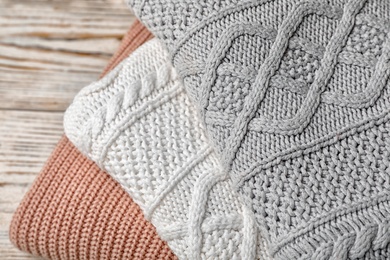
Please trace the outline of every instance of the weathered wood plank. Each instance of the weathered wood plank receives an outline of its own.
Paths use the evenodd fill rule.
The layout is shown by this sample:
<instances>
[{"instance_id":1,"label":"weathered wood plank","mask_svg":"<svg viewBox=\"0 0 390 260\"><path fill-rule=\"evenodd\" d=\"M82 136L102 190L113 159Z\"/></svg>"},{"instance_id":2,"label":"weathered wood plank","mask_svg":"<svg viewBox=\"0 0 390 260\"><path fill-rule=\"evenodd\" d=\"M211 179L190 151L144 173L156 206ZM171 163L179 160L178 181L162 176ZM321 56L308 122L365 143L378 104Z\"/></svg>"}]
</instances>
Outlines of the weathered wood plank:
<instances>
[{"instance_id":1,"label":"weathered wood plank","mask_svg":"<svg viewBox=\"0 0 390 260\"><path fill-rule=\"evenodd\" d=\"M8 230L12 215L26 192L48 158L63 132L62 124L63 112L11 111L0 110L0 211L0 254L2 259L33 259L29 256L19 251L12 246L8 238Z\"/></svg>"},{"instance_id":2,"label":"weathered wood plank","mask_svg":"<svg viewBox=\"0 0 390 260\"><path fill-rule=\"evenodd\" d=\"M63 111L81 87L97 78L112 54L118 46L121 38L132 22L134 17L122 1L111 0L97 1L77 1L73 0L61 1L33 1L23 0L19 1L7 0L1 0L0 6L0 109L26 109Z\"/></svg>"},{"instance_id":3,"label":"weathered wood plank","mask_svg":"<svg viewBox=\"0 0 390 260\"><path fill-rule=\"evenodd\" d=\"M63 132L62 122L63 112L80 89L96 79L119 44L121 38L134 19L122 0L64 0L60 1L44 0L31 1L27 0L0 0L0 7L0 195L0 259L38 259L15 249L8 240L8 229L13 213L55 146Z\"/></svg>"}]
</instances>

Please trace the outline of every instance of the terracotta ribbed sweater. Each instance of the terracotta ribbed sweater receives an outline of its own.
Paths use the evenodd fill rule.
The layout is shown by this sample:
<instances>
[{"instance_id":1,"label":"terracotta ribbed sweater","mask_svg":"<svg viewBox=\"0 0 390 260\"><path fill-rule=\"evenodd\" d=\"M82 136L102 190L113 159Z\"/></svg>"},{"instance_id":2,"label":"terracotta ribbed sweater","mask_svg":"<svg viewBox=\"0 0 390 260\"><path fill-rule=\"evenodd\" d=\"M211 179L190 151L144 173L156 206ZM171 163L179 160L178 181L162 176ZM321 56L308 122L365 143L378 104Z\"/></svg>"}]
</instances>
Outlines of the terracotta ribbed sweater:
<instances>
[{"instance_id":1,"label":"terracotta ribbed sweater","mask_svg":"<svg viewBox=\"0 0 390 260\"><path fill-rule=\"evenodd\" d=\"M63 136L43 169L26 195L15 213L10 228L10 240L21 250L49 259L177 259L165 243L158 236L154 227L146 221L140 209L118 184L107 174L99 169L98 166L81 154L69 141L66 136ZM125 36L119 49L110 62L103 74L107 72L134 50L153 36L137 20Z\"/></svg>"}]
</instances>

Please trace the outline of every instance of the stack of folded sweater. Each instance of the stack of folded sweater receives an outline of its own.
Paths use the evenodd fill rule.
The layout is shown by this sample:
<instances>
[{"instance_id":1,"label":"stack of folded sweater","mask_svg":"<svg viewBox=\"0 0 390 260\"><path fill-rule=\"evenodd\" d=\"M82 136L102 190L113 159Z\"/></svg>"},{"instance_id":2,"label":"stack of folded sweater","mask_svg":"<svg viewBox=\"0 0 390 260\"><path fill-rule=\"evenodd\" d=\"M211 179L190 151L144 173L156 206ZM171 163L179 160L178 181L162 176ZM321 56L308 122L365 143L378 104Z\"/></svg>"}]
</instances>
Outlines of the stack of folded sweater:
<instances>
[{"instance_id":1,"label":"stack of folded sweater","mask_svg":"<svg viewBox=\"0 0 390 260\"><path fill-rule=\"evenodd\" d=\"M139 18L157 38L151 39L151 34L138 22L133 26L105 76L81 90L65 114L64 125L66 136L60 142L45 168L29 192L16 213L11 226L11 239L20 249L51 259L368 259L390 259L390 0L263 0L251 1L129 0L129 4Z\"/></svg>"}]
</instances>

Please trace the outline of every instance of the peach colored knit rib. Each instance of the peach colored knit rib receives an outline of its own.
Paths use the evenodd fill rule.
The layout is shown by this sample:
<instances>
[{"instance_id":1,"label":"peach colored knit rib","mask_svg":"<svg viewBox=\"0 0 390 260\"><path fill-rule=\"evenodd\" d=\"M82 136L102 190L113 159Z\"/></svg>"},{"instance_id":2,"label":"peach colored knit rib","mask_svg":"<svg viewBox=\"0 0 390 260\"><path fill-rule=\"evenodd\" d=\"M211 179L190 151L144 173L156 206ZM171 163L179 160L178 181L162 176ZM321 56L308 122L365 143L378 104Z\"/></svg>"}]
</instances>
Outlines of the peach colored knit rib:
<instances>
[{"instance_id":1,"label":"peach colored knit rib","mask_svg":"<svg viewBox=\"0 0 390 260\"><path fill-rule=\"evenodd\" d=\"M159 238L154 227L146 221L139 207L109 175L99 169L98 166L81 154L64 135L59 142L45 166L22 201L14 215L10 228L10 239L21 250L49 259L176 259L176 257L168 247L166 243ZM110 62L104 72L106 73L139 46L152 36L140 22L136 21L125 36L119 49Z\"/></svg>"},{"instance_id":2,"label":"peach colored knit rib","mask_svg":"<svg viewBox=\"0 0 390 260\"><path fill-rule=\"evenodd\" d=\"M128 31L124 36L122 40L121 44L118 49L109 62L103 72L101 76L103 76L117 65L138 47L148 40L153 38L153 36L139 20L136 20Z\"/></svg>"}]
</instances>

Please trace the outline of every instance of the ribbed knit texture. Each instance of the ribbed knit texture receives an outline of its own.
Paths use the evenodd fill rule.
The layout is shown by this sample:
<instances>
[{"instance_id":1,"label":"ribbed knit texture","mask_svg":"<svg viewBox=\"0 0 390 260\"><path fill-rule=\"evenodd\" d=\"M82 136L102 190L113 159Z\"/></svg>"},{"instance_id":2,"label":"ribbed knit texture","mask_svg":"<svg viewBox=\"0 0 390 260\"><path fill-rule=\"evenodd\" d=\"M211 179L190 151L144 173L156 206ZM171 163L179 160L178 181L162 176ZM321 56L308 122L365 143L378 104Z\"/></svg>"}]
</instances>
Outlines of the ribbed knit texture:
<instances>
[{"instance_id":1,"label":"ribbed knit texture","mask_svg":"<svg viewBox=\"0 0 390 260\"><path fill-rule=\"evenodd\" d=\"M135 20L135 21L127 32L124 36L118 49L112 57L101 75L102 77L115 67L126 58L128 57L128 55L148 40L153 38L153 36L139 20Z\"/></svg>"},{"instance_id":2,"label":"ribbed knit texture","mask_svg":"<svg viewBox=\"0 0 390 260\"><path fill-rule=\"evenodd\" d=\"M326 1L276 0L243 1L233 0L142 0L130 0L129 4L133 7L138 17L164 42L192 100L196 104L225 169L229 172L239 193L255 215L257 223L268 243L272 255L277 259L369 259L375 254L380 258L389 258L390 226L390 80L390 0L330 0Z\"/></svg>"},{"instance_id":3,"label":"ribbed knit texture","mask_svg":"<svg viewBox=\"0 0 390 260\"><path fill-rule=\"evenodd\" d=\"M177 259L164 241L160 239L154 227L146 221L139 207L120 186L106 173L99 169L97 165L85 157L67 138L63 136L45 166L24 198L14 215L10 228L10 239L19 249L47 259L82 259ZM106 69L108 71L141 44L153 36L139 22L135 22L124 38L119 49Z\"/></svg>"},{"instance_id":4,"label":"ribbed knit texture","mask_svg":"<svg viewBox=\"0 0 390 260\"><path fill-rule=\"evenodd\" d=\"M114 180L84 156L71 144L67 138L63 137L43 170L20 205L13 218L10 231L11 241L22 250L49 259L174 259L174 255L163 241L157 235L154 227L145 220L140 209Z\"/></svg>"},{"instance_id":5,"label":"ribbed knit texture","mask_svg":"<svg viewBox=\"0 0 390 260\"><path fill-rule=\"evenodd\" d=\"M66 112L64 122L65 131L70 140L101 167L115 178L141 207L147 219L155 225L159 234L180 259L269 259L263 242L256 227L253 214L245 207L233 190L230 179L221 166L205 135L200 119L170 64L167 51L158 40L151 40L138 49L114 70L101 80L92 84L81 91Z\"/></svg>"}]
</instances>

